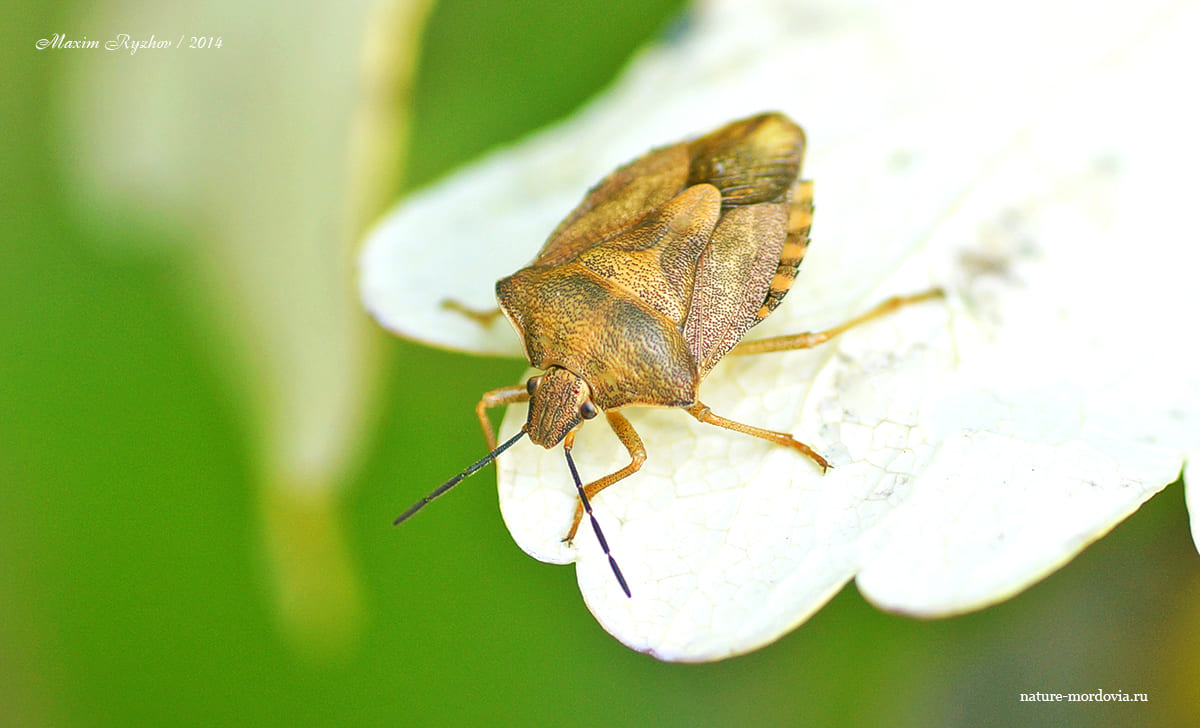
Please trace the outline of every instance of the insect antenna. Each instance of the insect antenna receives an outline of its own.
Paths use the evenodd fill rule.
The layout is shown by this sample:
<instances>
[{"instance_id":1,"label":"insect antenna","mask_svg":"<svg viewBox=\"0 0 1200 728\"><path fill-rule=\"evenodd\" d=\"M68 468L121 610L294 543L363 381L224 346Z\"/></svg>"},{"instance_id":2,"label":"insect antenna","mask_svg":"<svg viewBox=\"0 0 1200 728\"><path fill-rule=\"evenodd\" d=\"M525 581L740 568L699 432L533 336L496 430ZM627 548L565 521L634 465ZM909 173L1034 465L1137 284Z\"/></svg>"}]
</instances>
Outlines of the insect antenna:
<instances>
[{"instance_id":1,"label":"insect antenna","mask_svg":"<svg viewBox=\"0 0 1200 728\"><path fill-rule=\"evenodd\" d=\"M603 551L608 558L612 570L626 596L631 598L631 591L611 552L608 544L602 532L585 492L579 475L569 449L564 447L567 462L580 498Z\"/></svg>"},{"instance_id":2,"label":"insect antenna","mask_svg":"<svg viewBox=\"0 0 1200 728\"><path fill-rule=\"evenodd\" d=\"M527 432L524 428L513 437L500 445L494 450L462 472L447 481L409 508L394 520L393 525L398 525L408 519L428 504L448 491L464 479L471 475L496 458L500 454L518 441Z\"/></svg>"}]
</instances>

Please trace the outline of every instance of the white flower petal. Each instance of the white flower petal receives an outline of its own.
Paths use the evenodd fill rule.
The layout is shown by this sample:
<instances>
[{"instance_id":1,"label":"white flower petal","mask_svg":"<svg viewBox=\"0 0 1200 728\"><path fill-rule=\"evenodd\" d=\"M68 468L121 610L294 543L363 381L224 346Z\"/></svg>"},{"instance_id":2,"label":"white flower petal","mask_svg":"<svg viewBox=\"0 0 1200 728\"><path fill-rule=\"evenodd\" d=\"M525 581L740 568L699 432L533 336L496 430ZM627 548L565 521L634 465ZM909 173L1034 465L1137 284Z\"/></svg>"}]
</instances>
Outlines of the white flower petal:
<instances>
[{"instance_id":1,"label":"white flower petal","mask_svg":"<svg viewBox=\"0 0 1200 728\"><path fill-rule=\"evenodd\" d=\"M445 185L458 199L507 200L528 191L529 209L459 217L462 229L515 231L522 216L542 227L536 238L522 242L525 260L589 184L644 149L763 108L782 108L806 126L811 146L805 174L817 181L814 240L789 299L753 336L819 329L848 319L891 295L944 285L948 300L913 306L813 350L724 360L700 389L704 402L726 417L794 434L829 457L836 467L823 476L803 457L754 439L699 424L682 411L635 409L626 412L650 453L642 471L594 498L597 517L634 594L625 598L586 522L572 546L563 543L577 499L561 453L522 443L499 459L501 508L514 539L532 556L558 564L576 560L583 597L606 629L630 646L672 660L710 660L752 650L798 625L856 574L863 593L883 607L925 616L958 612L1004 599L1060 565L1177 477L1186 451L1200 444L1200 387L1175 313L1200 311L1200 297L1191 283L1200 255L1186 235L1193 195L1182 183L1200 160L1189 138L1200 117L1181 89L1198 58L1191 39L1200 28L1200 10L1188 7L1007 6L987 18L948 2L913 3L900 9L713 2L702 4L688 38L644 54L612 91L572 122ZM574 452L584 478L597 478L629 462L616 437L599 421L582 428ZM568 184L582 167L580 149L595 150L606 166ZM491 350L492 343L468 327L449 344ZM511 407L501 431L511 434L524 422L524 407ZM539 188L557 158L571 167L552 184ZM394 322L373 304L389 325L404 331L415 315L402 310ZM379 232L371 245L391 247L399 236ZM486 250L519 243L488 235ZM639 141L638 149L620 146L615 137ZM564 199L552 189L579 183ZM373 274L369 249L363 279Z\"/></svg>"}]
</instances>

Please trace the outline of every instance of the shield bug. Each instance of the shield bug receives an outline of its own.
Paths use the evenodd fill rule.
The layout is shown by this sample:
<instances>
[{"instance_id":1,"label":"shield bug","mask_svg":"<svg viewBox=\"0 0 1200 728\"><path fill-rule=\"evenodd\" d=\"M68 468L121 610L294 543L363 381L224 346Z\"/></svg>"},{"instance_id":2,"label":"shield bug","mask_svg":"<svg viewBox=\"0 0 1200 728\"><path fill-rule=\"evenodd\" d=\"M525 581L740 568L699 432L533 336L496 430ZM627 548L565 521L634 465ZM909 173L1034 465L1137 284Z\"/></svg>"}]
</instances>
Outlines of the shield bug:
<instances>
[{"instance_id":1,"label":"shield bug","mask_svg":"<svg viewBox=\"0 0 1200 728\"><path fill-rule=\"evenodd\" d=\"M543 372L523 384L485 392L476 409L491 452L429 494L396 518L397 525L497 457L524 436L546 449L561 444L580 499L565 541L573 538L585 512L625 594L631 593L591 510L590 499L602 490L638 471L648 455L638 434L619 410L633 405L681 408L700 421L795 449L824 472L830 465L822 455L792 436L717 416L698 397L699 384L723 357L814 347L850 328L909 304L941 295L940 290L892 298L848 322L828 330L740 342L745 333L775 310L791 287L807 248L812 217L812 183L799 179L806 141L802 128L781 113L767 113L729 124L701 137L651 151L615 171L593 188L550 236L532 263L495 284L499 310L480 313L450 302L450 306L486 324L502 312L521 336L528 361ZM580 425L602 413L630 456L630 464L584 486L570 454ZM486 412L492 407L529 401L527 422L514 437L498 445Z\"/></svg>"}]
</instances>

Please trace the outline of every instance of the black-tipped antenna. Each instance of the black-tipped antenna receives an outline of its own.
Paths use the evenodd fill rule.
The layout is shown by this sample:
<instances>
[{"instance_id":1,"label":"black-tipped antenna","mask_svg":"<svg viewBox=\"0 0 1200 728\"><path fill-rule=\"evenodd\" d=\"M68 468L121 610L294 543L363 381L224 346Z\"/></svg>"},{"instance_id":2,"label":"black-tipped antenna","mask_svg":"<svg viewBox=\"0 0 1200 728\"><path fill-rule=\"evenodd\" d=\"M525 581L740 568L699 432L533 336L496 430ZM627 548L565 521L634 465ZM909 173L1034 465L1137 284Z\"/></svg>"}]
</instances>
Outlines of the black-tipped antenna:
<instances>
[{"instance_id":1,"label":"black-tipped antenna","mask_svg":"<svg viewBox=\"0 0 1200 728\"><path fill-rule=\"evenodd\" d=\"M526 431L522 429L517 434L462 472L447 481L409 508L393 521L393 525L398 525L408 519L428 504L448 491L464 479L474 473L493 460L525 435Z\"/></svg>"},{"instance_id":2,"label":"black-tipped antenna","mask_svg":"<svg viewBox=\"0 0 1200 728\"><path fill-rule=\"evenodd\" d=\"M564 451L568 465L584 508L591 521L592 526L604 553L608 558L612 570L626 596L631 598L631 591L616 562L610 551L609 546L603 534L586 495L579 475L569 449L564 446Z\"/></svg>"}]
</instances>

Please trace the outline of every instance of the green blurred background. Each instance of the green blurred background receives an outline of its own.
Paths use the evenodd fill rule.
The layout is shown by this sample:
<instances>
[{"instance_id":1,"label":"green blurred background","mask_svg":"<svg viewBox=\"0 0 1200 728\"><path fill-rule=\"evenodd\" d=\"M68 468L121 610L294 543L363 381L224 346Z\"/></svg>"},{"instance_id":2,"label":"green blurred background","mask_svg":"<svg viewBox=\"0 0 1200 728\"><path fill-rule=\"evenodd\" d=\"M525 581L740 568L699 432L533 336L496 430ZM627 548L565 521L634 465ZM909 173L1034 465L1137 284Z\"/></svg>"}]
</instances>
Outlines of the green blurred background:
<instances>
[{"instance_id":1,"label":"green blurred background","mask_svg":"<svg viewBox=\"0 0 1200 728\"><path fill-rule=\"evenodd\" d=\"M371 189L355 199L364 220L384 200L429 182L483 152L570 113L616 75L631 52L669 27L681 3L526 0L501 4L444 0L389 46L393 57L413 55L415 76L382 74L386 114L365 148L383 170L366 176L351 163L340 177L290 157L216 143L202 134L246 121L245 137L344 152L345 137L307 138L308 114L357 119L341 96L305 87L329 57L360 62L365 5L338 15L320 6L260 5L255 14L215 10L207 28L159 18L159 35L221 34L224 48L190 58L186 79L172 79L177 57L34 50L34 42L56 32L107 39L142 6L53 2L0 9L3 104L0 302L0 726L323 725L1191 725L1200 713L1200 576L1178 482L1057 574L1005 604L969 616L926 622L876 612L850 586L806 624L767 649L716 665L672 666L630 651L603 632L581 603L571 568L539 564L518 551L500 522L491 475L482 475L400 531L388 524L399 509L483 452L472 409L481 391L518 380L523 363L453 354L386 337L347 302L350 289L280 289L279 298L256 298L254 281L296 283L286 245L256 259L253 246L221 229L220 183L166 203L104 189L95 160L128 158L121 133L88 132L121 117L147 124L132 131L186 146L150 98L113 96L133 116L100 118L109 89L145 81L203 96L213 87L294 87L307 104L266 108L256 95L236 105L186 107L207 163L234 187L251 166L279 182L337 194L355 180ZM321 307L350 309L353 355L279 395L299 358L257 356L254 342L273 321L305 324ZM287 422L304 419L307 401L344 436L312 469L287 451ZM1149 704L1020 704L1019 692L1148 692ZM334 229L328 246L302 251L321 268L343 270L355 235ZM305 218L287 205L262 211L264 221ZM407 148L387 146L387 131L408 128ZM273 63L240 60L250 46ZM331 382L360 381L344 393Z\"/></svg>"}]
</instances>

